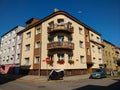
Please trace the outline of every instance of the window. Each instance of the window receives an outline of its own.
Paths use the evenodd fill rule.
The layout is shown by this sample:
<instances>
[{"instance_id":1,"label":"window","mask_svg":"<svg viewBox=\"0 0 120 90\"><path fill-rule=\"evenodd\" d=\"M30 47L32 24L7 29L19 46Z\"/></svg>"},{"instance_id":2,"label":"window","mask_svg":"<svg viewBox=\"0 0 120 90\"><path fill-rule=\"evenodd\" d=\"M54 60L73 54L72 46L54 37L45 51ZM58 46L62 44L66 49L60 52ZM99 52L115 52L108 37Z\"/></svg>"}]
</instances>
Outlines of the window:
<instances>
[{"instance_id":1,"label":"window","mask_svg":"<svg viewBox=\"0 0 120 90\"><path fill-rule=\"evenodd\" d=\"M12 61L13 59L11 56L10 60Z\"/></svg>"},{"instance_id":2,"label":"window","mask_svg":"<svg viewBox=\"0 0 120 90\"><path fill-rule=\"evenodd\" d=\"M91 34L91 38L93 41L93 36L95 35Z\"/></svg>"},{"instance_id":3,"label":"window","mask_svg":"<svg viewBox=\"0 0 120 90\"><path fill-rule=\"evenodd\" d=\"M71 23L69 21L67 24L67 28L71 28Z\"/></svg>"},{"instance_id":4,"label":"window","mask_svg":"<svg viewBox=\"0 0 120 90\"><path fill-rule=\"evenodd\" d=\"M29 38L31 37L31 32L27 32L26 34L28 39Z\"/></svg>"},{"instance_id":5,"label":"window","mask_svg":"<svg viewBox=\"0 0 120 90\"><path fill-rule=\"evenodd\" d=\"M35 58L35 63L40 63L40 57L38 56L36 57Z\"/></svg>"},{"instance_id":6,"label":"window","mask_svg":"<svg viewBox=\"0 0 120 90\"><path fill-rule=\"evenodd\" d=\"M12 40L14 43L16 38L15 39L15 36Z\"/></svg>"},{"instance_id":7,"label":"window","mask_svg":"<svg viewBox=\"0 0 120 90\"><path fill-rule=\"evenodd\" d=\"M13 46L12 49L13 52L15 50L15 46Z\"/></svg>"},{"instance_id":8,"label":"window","mask_svg":"<svg viewBox=\"0 0 120 90\"><path fill-rule=\"evenodd\" d=\"M99 63L102 63L102 61L100 57L99 59Z\"/></svg>"},{"instance_id":9,"label":"window","mask_svg":"<svg viewBox=\"0 0 120 90\"><path fill-rule=\"evenodd\" d=\"M107 56L107 51L105 51L105 55Z\"/></svg>"},{"instance_id":10,"label":"window","mask_svg":"<svg viewBox=\"0 0 120 90\"><path fill-rule=\"evenodd\" d=\"M36 41L35 48L39 48L40 46L40 41L38 41L37 43Z\"/></svg>"},{"instance_id":11,"label":"window","mask_svg":"<svg viewBox=\"0 0 120 90\"><path fill-rule=\"evenodd\" d=\"M11 42L11 40L9 40L8 43L9 45Z\"/></svg>"},{"instance_id":12,"label":"window","mask_svg":"<svg viewBox=\"0 0 120 90\"><path fill-rule=\"evenodd\" d=\"M94 62L96 59L94 56L93 58Z\"/></svg>"},{"instance_id":13,"label":"window","mask_svg":"<svg viewBox=\"0 0 120 90\"><path fill-rule=\"evenodd\" d=\"M1 43L1 49L2 47L2 46L5 44Z\"/></svg>"},{"instance_id":14,"label":"window","mask_svg":"<svg viewBox=\"0 0 120 90\"><path fill-rule=\"evenodd\" d=\"M80 41L79 44L80 48L83 48L83 41Z\"/></svg>"},{"instance_id":15,"label":"window","mask_svg":"<svg viewBox=\"0 0 120 90\"><path fill-rule=\"evenodd\" d=\"M53 21L49 23L49 27L52 28L54 28L54 21Z\"/></svg>"},{"instance_id":16,"label":"window","mask_svg":"<svg viewBox=\"0 0 120 90\"><path fill-rule=\"evenodd\" d=\"M20 49L21 45L22 44L18 44L17 47L17 49Z\"/></svg>"},{"instance_id":17,"label":"window","mask_svg":"<svg viewBox=\"0 0 120 90\"><path fill-rule=\"evenodd\" d=\"M64 36L58 36L58 41L60 42L64 41Z\"/></svg>"},{"instance_id":18,"label":"window","mask_svg":"<svg viewBox=\"0 0 120 90\"><path fill-rule=\"evenodd\" d=\"M17 59L20 59L20 54L17 54Z\"/></svg>"},{"instance_id":19,"label":"window","mask_svg":"<svg viewBox=\"0 0 120 90\"><path fill-rule=\"evenodd\" d=\"M10 52L10 46L8 49L8 52Z\"/></svg>"},{"instance_id":20,"label":"window","mask_svg":"<svg viewBox=\"0 0 120 90\"><path fill-rule=\"evenodd\" d=\"M29 61L30 61L29 57L27 58L25 58L25 65L29 65Z\"/></svg>"},{"instance_id":21,"label":"window","mask_svg":"<svg viewBox=\"0 0 120 90\"><path fill-rule=\"evenodd\" d=\"M79 27L79 34L82 34L82 28Z\"/></svg>"},{"instance_id":22,"label":"window","mask_svg":"<svg viewBox=\"0 0 120 90\"><path fill-rule=\"evenodd\" d=\"M30 49L30 44L27 44L26 47L26 51L29 51Z\"/></svg>"},{"instance_id":23,"label":"window","mask_svg":"<svg viewBox=\"0 0 120 90\"><path fill-rule=\"evenodd\" d=\"M19 41L21 37L21 35L18 35L17 38Z\"/></svg>"},{"instance_id":24,"label":"window","mask_svg":"<svg viewBox=\"0 0 120 90\"><path fill-rule=\"evenodd\" d=\"M57 57L58 55L58 60L64 60L64 54L58 54Z\"/></svg>"},{"instance_id":25,"label":"window","mask_svg":"<svg viewBox=\"0 0 120 90\"><path fill-rule=\"evenodd\" d=\"M59 19L57 20L58 24L59 25L63 25L64 23L64 19Z\"/></svg>"},{"instance_id":26,"label":"window","mask_svg":"<svg viewBox=\"0 0 120 90\"><path fill-rule=\"evenodd\" d=\"M71 42L72 40L72 38L70 37L68 37L68 42Z\"/></svg>"},{"instance_id":27,"label":"window","mask_svg":"<svg viewBox=\"0 0 120 90\"><path fill-rule=\"evenodd\" d=\"M49 37L49 42L53 42L54 40L54 38L52 36L50 39Z\"/></svg>"},{"instance_id":28,"label":"window","mask_svg":"<svg viewBox=\"0 0 120 90\"><path fill-rule=\"evenodd\" d=\"M9 40L9 44L11 44L11 40Z\"/></svg>"},{"instance_id":29,"label":"window","mask_svg":"<svg viewBox=\"0 0 120 90\"><path fill-rule=\"evenodd\" d=\"M6 40L5 45L7 45L7 41Z\"/></svg>"},{"instance_id":30,"label":"window","mask_svg":"<svg viewBox=\"0 0 120 90\"><path fill-rule=\"evenodd\" d=\"M37 28L36 33L36 35L40 33L41 33L41 28Z\"/></svg>"},{"instance_id":31,"label":"window","mask_svg":"<svg viewBox=\"0 0 120 90\"><path fill-rule=\"evenodd\" d=\"M7 56L6 62L9 62L9 56Z\"/></svg>"},{"instance_id":32,"label":"window","mask_svg":"<svg viewBox=\"0 0 120 90\"><path fill-rule=\"evenodd\" d=\"M95 47L96 46L92 45L92 51L95 52Z\"/></svg>"},{"instance_id":33,"label":"window","mask_svg":"<svg viewBox=\"0 0 120 90\"><path fill-rule=\"evenodd\" d=\"M68 60L72 60L72 55L68 55Z\"/></svg>"},{"instance_id":34,"label":"window","mask_svg":"<svg viewBox=\"0 0 120 90\"><path fill-rule=\"evenodd\" d=\"M80 63L83 63L84 61L84 56L80 56Z\"/></svg>"},{"instance_id":35,"label":"window","mask_svg":"<svg viewBox=\"0 0 120 90\"><path fill-rule=\"evenodd\" d=\"M111 56L110 52L109 51L109 56Z\"/></svg>"},{"instance_id":36,"label":"window","mask_svg":"<svg viewBox=\"0 0 120 90\"><path fill-rule=\"evenodd\" d=\"M98 53L101 53L101 49L102 48L98 47Z\"/></svg>"},{"instance_id":37,"label":"window","mask_svg":"<svg viewBox=\"0 0 120 90\"><path fill-rule=\"evenodd\" d=\"M95 37L97 38L97 42L100 42L100 38L99 37Z\"/></svg>"},{"instance_id":38,"label":"window","mask_svg":"<svg viewBox=\"0 0 120 90\"><path fill-rule=\"evenodd\" d=\"M50 60L54 60L54 56L53 55L49 55Z\"/></svg>"},{"instance_id":39,"label":"window","mask_svg":"<svg viewBox=\"0 0 120 90\"><path fill-rule=\"evenodd\" d=\"M13 54L12 56L12 57L11 61L12 60L15 58Z\"/></svg>"}]
</instances>

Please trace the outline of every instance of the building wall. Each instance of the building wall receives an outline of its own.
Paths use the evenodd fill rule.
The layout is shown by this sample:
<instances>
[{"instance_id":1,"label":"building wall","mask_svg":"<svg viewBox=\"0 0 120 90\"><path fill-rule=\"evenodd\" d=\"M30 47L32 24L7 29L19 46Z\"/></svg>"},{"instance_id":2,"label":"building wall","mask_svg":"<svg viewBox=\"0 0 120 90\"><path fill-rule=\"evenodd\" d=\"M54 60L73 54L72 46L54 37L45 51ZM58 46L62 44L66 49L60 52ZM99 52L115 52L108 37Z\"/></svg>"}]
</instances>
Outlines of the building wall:
<instances>
[{"instance_id":1,"label":"building wall","mask_svg":"<svg viewBox=\"0 0 120 90\"><path fill-rule=\"evenodd\" d=\"M26 27L26 29L23 33L22 53L21 66L30 66L29 71L25 71L27 74L27 72L30 74L38 74L38 70L39 68L41 72L39 73L42 75L47 75L46 70L49 70L49 73L51 69L64 69L66 75L75 75L87 73L86 72L88 68L89 70L88 66L91 66L91 64L89 65L87 65L87 59L91 59L90 62L93 62L92 67L92 68L96 68L95 69L100 67L99 64L102 64L102 55L100 51L98 54L98 45L101 50L101 38L99 34L92 30L89 30L88 27L76 20L71 16L67 15L62 13L61 15L60 13L55 15L52 16L52 15L44 19L36 24L32 25L32 23L30 26ZM52 43L59 42L58 41L58 35L62 35L64 36L64 40L61 42L68 42L68 38L69 36L72 37L72 41L69 42L72 43L73 46L74 44L73 49L60 47L55 49L53 43L53 48L51 49L47 48L49 47L48 44L51 44L51 41L49 41L49 39L51 35L53 35L54 41L52 41ZM64 24L69 22L70 24L71 22L71 27L73 27L73 33L66 30L65 32L63 28L61 28L52 33L48 32L49 24L52 22L54 22L54 28L56 24L59 26L58 23L58 19L64 19ZM60 53L64 54L64 58L63 58L65 62L64 64L59 64L57 63L59 58L58 57L58 53ZM52 61L53 59L53 65L50 65L46 63L46 58L49 57L50 54L53 55ZM72 55L72 58L71 58L74 62L74 64L70 64L68 63L69 59L68 55ZM86 47L89 48L90 53L89 58L86 57ZM38 35L36 35L36 30L39 26L41 29L41 33ZM40 63L36 63L35 57L37 56L40 56ZM86 45L86 31L88 32L89 41ZM39 41L40 41L40 48L35 48L36 42ZM31 32L31 38L26 38L26 34L29 32ZM29 64L25 64L25 58L30 58ZM25 51L26 47L29 43L30 45L30 49L29 51ZM94 45L96 53L92 52L92 49L91 49L93 45ZM100 38L99 39L99 41L96 40L96 37ZM89 36L93 33L94 37ZM91 39L94 39L92 42ZM93 59L94 57L95 59L94 61ZM31 18L30 20L32 20Z\"/></svg>"},{"instance_id":2,"label":"building wall","mask_svg":"<svg viewBox=\"0 0 120 90\"><path fill-rule=\"evenodd\" d=\"M16 55L14 54L20 53L20 48L18 51L17 46L18 42L20 45L21 41L21 37L18 41L17 38L17 33L25 28L22 28L24 27L18 26L18 27L8 33L1 38L1 63L2 65L9 64L15 64L20 62L20 58L19 60L16 60Z\"/></svg>"},{"instance_id":3,"label":"building wall","mask_svg":"<svg viewBox=\"0 0 120 90\"><path fill-rule=\"evenodd\" d=\"M91 43L90 41L91 52L91 56L92 62L95 64L91 67L94 68L99 68L100 67L99 64L103 64L102 59L102 52L101 39L100 35L97 34L91 31L90 32L90 39ZM99 48L99 49L98 50L98 48Z\"/></svg>"},{"instance_id":4,"label":"building wall","mask_svg":"<svg viewBox=\"0 0 120 90\"><path fill-rule=\"evenodd\" d=\"M1 64L0 71L2 73L13 73L14 69L13 71L13 68L16 67L16 65L20 65L20 61L21 49L21 38L17 39L18 35L17 33L18 33L24 29L23 27L19 26L16 27L12 29L4 35L2 36L1 41L1 52L0 57L1 55L0 64ZM19 53L19 58L17 58L17 57ZM18 45L19 43L19 47L18 49ZM22 36L22 33L21 34Z\"/></svg>"},{"instance_id":5,"label":"building wall","mask_svg":"<svg viewBox=\"0 0 120 90\"><path fill-rule=\"evenodd\" d=\"M21 66L26 66L30 65L30 69L33 69L33 64L34 50L34 43L35 31L35 27L32 28L24 32L23 33L22 47L22 53L21 62ZM27 45L30 44L30 50L26 50L26 45ZM28 32L31 32L31 35L28 39L27 35ZM26 64L25 58L29 58L29 62Z\"/></svg>"},{"instance_id":6,"label":"building wall","mask_svg":"<svg viewBox=\"0 0 120 90\"><path fill-rule=\"evenodd\" d=\"M65 64L61 65L57 64L57 59L58 61L57 55L54 55L54 62L53 67L49 67L48 65L48 68L53 69L51 68L60 69L83 69L87 68L86 65L86 60L85 45L85 38L84 31L84 27L78 24L67 17L63 15L58 15L42 23L42 46L41 61L41 69L45 69L47 68L47 64L44 62L42 62L46 59L48 51L47 48L47 43L49 43L48 38L47 28L49 24L47 23L51 23L49 22L54 21L54 23L57 23L57 19L60 19L61 18L65 20L66 21L67 21L71 22L73 27L74 27L74 33L72 35L73 39L72 41L74 44L73 57L72 59L74 60L74 64L72 65L68 64L68 58L66 53L65 56ZM80 56L84 56L84 60L81 64L80 60ZM81 41L83 41L83 48L80 48L79 43ZM82 28L82 34L79 34L79 27ZM57 37L55 40L57 41Z\"/></svg>"},{"instance_id":7,"label":"building wall","mask_svg":"<svg viewBox=\"0 0 120 90\"><path fill-rule=\"evenodd\" d=\"M103 49L103 60L105 65L106 63L106 68L109 70L116 70L116 66L117 66L114 62L114 58L117 58L117 55L115 51L116 51L115 47L116 48L114 45L103 40L103 42L102 42L105 47Z\"/></svg>"}]
</instances>

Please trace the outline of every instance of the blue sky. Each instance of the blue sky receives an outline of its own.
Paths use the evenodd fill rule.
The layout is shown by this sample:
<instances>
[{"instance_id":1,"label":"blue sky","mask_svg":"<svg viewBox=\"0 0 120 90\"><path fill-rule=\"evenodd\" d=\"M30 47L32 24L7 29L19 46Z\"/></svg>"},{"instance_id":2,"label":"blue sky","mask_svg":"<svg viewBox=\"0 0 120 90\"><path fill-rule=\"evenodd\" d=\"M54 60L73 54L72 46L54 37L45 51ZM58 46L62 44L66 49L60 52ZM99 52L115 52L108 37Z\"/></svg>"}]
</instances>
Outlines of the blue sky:
<instances>
[{"instance_id":1,"label":"blue sky","mask_svg":"<svg viewBox=\"0 0 120 90\"><path fill-rule=\"evenodd\" d=\"M120 0L0 0L0 36L2 35L11 29L18 25L25 26L25 22L31 18L33 17L36 18L41 19L47 16L52 13L53 13L54 8L59 8L57 9L62 10L67 12L73 16L86 24L97 31L102 34L102 38L110 42L119 47L120 47Z\"/></svg>"}]
</instances>

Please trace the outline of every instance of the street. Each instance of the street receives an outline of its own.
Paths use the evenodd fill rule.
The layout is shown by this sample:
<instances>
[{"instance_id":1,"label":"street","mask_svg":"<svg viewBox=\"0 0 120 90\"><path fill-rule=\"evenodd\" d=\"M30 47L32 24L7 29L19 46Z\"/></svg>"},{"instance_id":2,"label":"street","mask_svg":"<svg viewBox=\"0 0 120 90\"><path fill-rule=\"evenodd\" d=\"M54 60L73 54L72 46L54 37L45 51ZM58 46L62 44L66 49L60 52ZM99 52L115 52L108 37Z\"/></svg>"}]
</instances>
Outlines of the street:
<instances>
[{"instance_id":1,"label":"street","mask_svg":"<svg viewBox=\"0 0 120 90\"><path fill-rule=\"evenodd\" d=\"M41 82L36 80L37 81L30 81L28 82L17 79L15 80L9 80L4 77L0 77L0 90L88 90L88 89L92 90L90 89L95 90L120 90L120 79L116 78L112 79L114 78L110 78L96 79L85 79L70 81L59 80L49 81L45 81Z\"/></svg>"}]
</instances>

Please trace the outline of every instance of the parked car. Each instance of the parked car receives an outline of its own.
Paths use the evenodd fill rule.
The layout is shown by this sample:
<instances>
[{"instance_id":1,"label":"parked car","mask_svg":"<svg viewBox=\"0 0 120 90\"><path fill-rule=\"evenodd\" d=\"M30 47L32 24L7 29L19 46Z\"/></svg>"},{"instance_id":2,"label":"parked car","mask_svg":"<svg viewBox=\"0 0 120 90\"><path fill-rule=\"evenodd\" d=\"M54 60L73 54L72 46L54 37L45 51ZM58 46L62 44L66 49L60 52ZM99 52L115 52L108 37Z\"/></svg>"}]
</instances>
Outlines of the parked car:
<instances>
[{"instance_id":1,"label":"parked car","mask_svg":"<svg viewBox=\"0 0 120 90\"><path fill-rule=\"evenodd\" d=\"M58 80L63 79L64 75L64 71L62 70L55 70L53 69L50 73L48 79L49 80Z\"/></svg>"},{"instance_id":2,"label":"parked car","mask_svg":"<svg viewBox=\"0 0 120 90\"><path fill-rule=\"evenodd\" d=\"M98 79L102 78L106 78L106 72L104 68L100 69L97 69L95 72L91 73L90 78L94 78Z\"/></svg>"}]
</instances>

